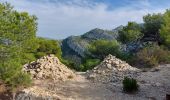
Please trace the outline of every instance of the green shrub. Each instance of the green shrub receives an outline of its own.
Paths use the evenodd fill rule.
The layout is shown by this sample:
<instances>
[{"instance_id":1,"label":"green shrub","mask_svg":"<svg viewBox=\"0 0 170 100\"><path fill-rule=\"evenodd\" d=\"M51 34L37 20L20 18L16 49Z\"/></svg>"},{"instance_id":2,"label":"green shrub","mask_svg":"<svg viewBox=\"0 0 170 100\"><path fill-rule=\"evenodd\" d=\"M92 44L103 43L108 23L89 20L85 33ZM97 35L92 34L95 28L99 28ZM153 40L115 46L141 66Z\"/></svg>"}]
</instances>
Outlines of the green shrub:
<instances>
[{"instance_id":1,"label":"green shrub","mask_svg":"<svg viewBox=\"0 0 170 100\"><path fill-rule=\"evenodd\" d=\"M158 64L166 63L170 63L170 52L167 50L157 45L152 45L154 46L149 46L144 48L138 52L134 58L133 62L135 62L135 65L145 67L149 67L158 66Z\"/></svg>"},{"instance_id":2,"label":"green shrub","mask_svg":"<svg viewBox=\"0 0 170 100\"><path fill-rule=\"evenodd\" d=\"M54 40L47 39L43 38L39 38L37 39L38 45L37 43L38 47L35 53L35 55L38 59L39 58L48 54L52 54L56 55L60 60L61 58L61 54L62 54L60 46L58 41Z\"/></svg>"},{"instance_id":3,"label":"green shrub","mask_svg":"<svg viewBox=\"0 0 170 100\"><path fill-rule=\"evenodd\" d=\"M143 34L142 35L140 25L134 22L128 22L128 25L124 27L123 28L123 29L119 31L119 35L118 40L121 41L121 42L126 44L127 43L135 41L140 38L141 38Z\"/></svg>"},{"instance_id":4,"label":"green shrub","mask_svg":"<svg viewBox=\"0 0 170 100\"><path fill-rule=\"evenodd\" d=\"M128 92L134 92L138 90L139 85L138 85L136 80L132 78L125 77L123 81L123 91Z\"/></svg>"},{"instance_id":5,"label":"green shrub","mask_svg":"<svg viewBox=\"0 0 170 100\"><path fill-rule=\"evenodd\" d=\"M30 86L32 81L29 74L21 72L20 72L14 76L10 81L10 84L13 90L14 89L17 87L17 88L21 88L25 87Z\"/></svg>"},{"instance_id":6,"label":"green shrub","mask_svg":"<svg viewBox=\"0 0 170 100\"><path fill-rule=\"evenodd\" d=\"M20 87L22 87L30 85L31 81L31 79L29 75L25 73L21 72L22 67L20 66L23 66L19 63L20 62L15 60L17 59L13 59L2 63L1 61L0 66L0 78L3 82L4 83L8 85L10 89L10 90L14 90Z\"/></svg>"},{"instance_id":7,"label":"green shrub","mask_svg":"<svg viewBox=\"0 0 170 100\"><path fill-rule=\"evenodd\" d=\"M99 40L92 42L89 46L89 50L92 54L96 56L96 58L100 59L104 59L107 55L111 54L117 56L120 54L120 44L115 40L110 41L106 40Z\"/></svg>"},{"instance_id":8,"label":"green shrub","mask_svg":"<svg viewBox=\"0 0 170 100\"><path fill-rule=\"evenodd\" d=\"M36 59L35 54L33 53L24 53L24 51L21 55L21 61L22 65L23 65L30 62L31 61L35 61Z\"/></svg>"},{"instance_id":9,"label":"green shrub","mask_svg":"<svg viewBox=\"0 0 170 100\"><path fill-rule=\"evenodd\" d=\"M27 63L29 61L34 59L34 54L32 54L36 49L36 39L37 23L37 19L35 16L31 16L26 12L18 12L15 10L13 8L10 4L6 3L0 3L0 34L0 80L4 83L11 89L17 88L21 86L29 84L31 79L30 79L29 75L26 74L21 71L23 63Z\"/></svg>"},{"instance_id":10,"label":"green shrub","mask_svg":"<svg viewBox=\"0 0 170 100\"><path fill-rule=\"evenodd\" d=\"M46 53L42 52L37 52L36 54L35 52L35 57L38 59L42 57L48 55Z\"/></svg>"},{"instance_id":11,"label":"green shrub","mask_svg":"<svg viewBox=\"0 0 170 100\"><path fill-rule=\"evenodd\" d=\"M84 63L83 64L84 68L83 69L83 71L94 69L93 68L100 63L100 59L86 59Z\"/></svg>"},{"instance_id":12,"label":"green shrub","mask_svg":"<svg viewBox=\"0 0 170 100\"><path fill-rule=\"evenodd\" d=\"M163 23L163 15L160 13L154 14L156 13L152 14L148 14L143 17L144 25L144 31L143 29L145 36L152 36L160 38L159 37L159 31L161 27L161 26Z\"/></svg>"},{"instance_id":13,"label":"green shrub","mask_svg":"<svg viewBox=\"0 0 170 100\"><path fill-rule=\"evenodd\" d=\"M169 35L170 29L170 9L168 10L164 13L162 20L163 18L163 23L160 30L160 36L162 40L162 43L170 49L170 33Z\"/></svg>"}]
</instances>

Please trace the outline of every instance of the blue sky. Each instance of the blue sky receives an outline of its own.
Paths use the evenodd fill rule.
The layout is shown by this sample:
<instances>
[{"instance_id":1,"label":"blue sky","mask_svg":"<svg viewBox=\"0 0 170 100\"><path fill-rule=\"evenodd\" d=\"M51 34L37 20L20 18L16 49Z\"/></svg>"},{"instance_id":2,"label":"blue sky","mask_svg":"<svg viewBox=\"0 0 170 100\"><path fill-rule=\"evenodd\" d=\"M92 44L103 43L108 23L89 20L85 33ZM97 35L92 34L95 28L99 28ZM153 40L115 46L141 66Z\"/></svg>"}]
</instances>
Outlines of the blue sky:
<instances>
[{"instance_id":1,"label":"blue sky","mask_svg":"<svg viewBox=\"0 0 170 100\"><path fill-rule=\"evenodd\" d=\"M26 11L37 16L38 18L38 30L37 35L43 37L51 38L56 39L62 39L67 37L71 35L80 35L92 29L96 28L109 29L114 29L114 28L120 25L126 25L128 21L135 21L141 23L142 23L142 17L147 14L150 13L163 13L166 9L170 8L170 0L0 0L0 2L8 2L12 4L16 10L21 11Z\"/></svg>"}]
</instances>

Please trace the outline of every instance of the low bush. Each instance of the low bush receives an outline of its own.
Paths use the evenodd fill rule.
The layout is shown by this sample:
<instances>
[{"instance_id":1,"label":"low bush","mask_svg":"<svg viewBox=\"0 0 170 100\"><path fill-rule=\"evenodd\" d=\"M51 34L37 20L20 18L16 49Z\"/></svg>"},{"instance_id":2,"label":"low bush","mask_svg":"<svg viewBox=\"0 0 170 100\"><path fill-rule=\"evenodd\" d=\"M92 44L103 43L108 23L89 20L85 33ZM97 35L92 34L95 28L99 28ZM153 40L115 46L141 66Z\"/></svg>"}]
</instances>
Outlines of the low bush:
<instances>
[{"instance_id":1,"label":"low bush","mask_svg":"<svg viewBox=\"0 0 170 100\"><path fill-rule=\"evenodd\" d=\"M83 64L84 67L83 70L84 71L92 69L97 65L100 63L100 59L87 59Z\"/></svg>"},{"instance_id":2,"label":"low bush","mask_svg":"<svg viewBox=\"0 0 170 100\"><path fill-rule=\"evenodd\" d=\"M125 44L131 42L135 41L143 36L143 33L141 33L141 29L140 25L134 22L128 22L128 25L123 27L123 29L119 31L119 33L118 40L123 43Z\"/></svg>"},{"instance_id":3,"label":"low bush","mask_svg":"<svg viewBox=\"0 0 170 100\"><path fill-rule=\"evenodd\" d=\"M60 60L61 58L61 54L62 54L60 46L58 41L54 40L47 39L43 38L37 38L37 40L38 44L37 42L38 48L36 49L35 56L37 58L39 58L48 54L52 54L56 55Z\"/></svg>"},{"instance_id":4,"label":"low bush","mask_svg":"<svg viewBox=\"0 0 170 100\"><path fill-rule=\"evenodd\" d=\"M123 91L128 92L134 92L138 90L139 85L138 85L136 80L132 78L125 77L123 81Z\"/></svg>"},{"instance_id":5,"label":"low bush","mask_svg":"<svg viewBox=\"0 0 170 100\"><path fill-rule=\"evenodd\" d=\"M144 48L137 53L136 56L135 58L134 56L133 62L137 63L134 65L141 67L149 67L158 66L158 64L160 64L169 63L170 61L170 52L164 48L157 45L152 45L154 46L149 46Z\"/></svg>"},{"instance_id":6,"label":"low bush","mask_svg":"<svg viewBox=\"0 0 170 100\"><path fill-rule=\"evenodd\" d=\"M114 40L111 41L107 40L99 40L95 41L90 44L88 49L91 53L92 54L97 58L102 60L103 59L108 55L111 54L117 56L120 54L120 45L118 41Z\"/></svg>"},{"instance_id":7,"label":"low bush","mask_svg":"<svg viewBox=\"0 0 170 100\"><path fill-rule=\"evenodd\" d=\"M18 89L22 87L29 86L31 84L31 80L30 75L27 74L22 72L21 71L22 68L20 63L18 62L20 61L10 60L3 63L0 63L0 78L3 82L3 83L8 85L9 89L10 90L14 90Z\"/></svg>"}]
</instances>

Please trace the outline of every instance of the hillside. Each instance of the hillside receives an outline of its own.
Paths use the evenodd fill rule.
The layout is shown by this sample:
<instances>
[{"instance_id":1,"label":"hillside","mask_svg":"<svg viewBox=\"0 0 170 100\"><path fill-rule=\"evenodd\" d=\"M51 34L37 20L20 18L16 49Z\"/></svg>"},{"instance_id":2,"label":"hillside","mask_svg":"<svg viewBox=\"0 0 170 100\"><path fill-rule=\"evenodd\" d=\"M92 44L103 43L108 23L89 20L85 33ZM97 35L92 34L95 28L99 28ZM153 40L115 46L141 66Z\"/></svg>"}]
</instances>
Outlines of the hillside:
<instances>
[{"instance_id":1,"label":"hillside","mask_svg":"<svg viewBox=\"0 0 170 100\"><path fill-rule=\"evenodd\" d=\"M170 9L165 11L164 13L156 13L144 15L142 24L135 22L127 22L127 24L123 26L122 25L112 30L105 30L97 28L91 30L79 36L70 36L62 40L58 40L40 37L39 38L37 32L43 32L41 31L37 31L39 27L38 24L38 18L34 15L30 15L29 13L15 10L9 3L0 3L0 79L0 100L166 100L170 100ZM64 26L64 30L59 28L61 25L58 26L52 25L57 29L71 32L68 28L69 25ZM46 31L46 35L54 37ZM73 9L65 9L66 12L70 10L72 12ZM72 17L79 21L74 17L78 15L76 13ZM94 24L94 26L90 28L99 27ZM76 26L71 23L72 28ZM50 22L56 22L50 19ZM88 20L86 24L90 25ZM48 23L47 26L52 28ZM75 2L82 0L74 0ZM100 20L96 20L97 23ZM88 12L92 9L91 7ZM70 5L71 2L67 4ZM104 7L99 7L100 9ZM41 6L45 8L47 7ZM50 11L54 9L50 9Z\"/></svg>"},{"instance_id":2,"label":"hillside","mask_svg":"<svg viewBox=\"0 0 170 100\"><path fill-rule=\"evenodd\" d=\"M87 49L88 45L92 42L98 40L104 39L108 40L112 40L116 39L118 35L118 31L122 29L122 26L120 26L110 31L109 30L105 30L99 29L97 28L90 31L80 36L71 36L63 40L61 44L62 54L63 52L62 56L67 59L71 60L78 63L81 63L82 58L85 58L89 53Z\"/></svg>"},{"instance_id":3,"label":"hillside","mask_svg":"<svg viewBox=\"0 0 170 100\"><path fill-rule=\"evenodd\" d=\"M99 29L97 28L90 31L82 35L78 36L71 36L67 38L62 40L61 45L62 54L63 58L64 58L70 61L75 62L76 66L76 67L80 67L81 63L82 65L82 60L86 59L86 57L90 56L94 56L93 54L88 51L89 45L93 42L97 41L98 40L104 40L111 41L116 40L114 41L119 41L118 38L120 34L119 32L123 30L124 26L120 26L112 30L107 30ZM148 37L140 38L137 40L130 42L124 43L120 43L120 48L122 53L127 53L125 54L131 53L135 53L142 48L148 45L151 45L155 42L151 40L154 37L149 37L148 35ZM136 24L141 28L143 28L143 24ZM147 38L147 40L145 39Z\"/></svg>"}]
</instances>

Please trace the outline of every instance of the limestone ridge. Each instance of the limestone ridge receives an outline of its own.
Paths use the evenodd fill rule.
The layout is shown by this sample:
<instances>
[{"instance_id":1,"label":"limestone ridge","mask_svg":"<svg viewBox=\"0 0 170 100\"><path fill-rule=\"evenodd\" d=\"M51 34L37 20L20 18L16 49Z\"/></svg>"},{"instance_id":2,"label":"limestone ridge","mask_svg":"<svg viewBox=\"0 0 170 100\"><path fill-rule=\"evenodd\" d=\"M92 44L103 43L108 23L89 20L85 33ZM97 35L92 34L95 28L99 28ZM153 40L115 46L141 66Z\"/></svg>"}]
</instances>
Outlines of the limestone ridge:
<instances>
[{"instance_id":1,"label":"limestone ridge","mask_svg":"<svg viewBox=\"0 0 170 100\"><path fill-rule=\"evenodd\" d=\"M112 31L104 30L96 28L88 32L81 36L84 38L96 40L101 39L105 39L109 40L116 39L117 38L117 34L116 34Z\"/></svg>"},{"instance_id":2,"label":"limestone ridge","mask_svg":"<svg viewBox=\"0 0 170 100\"><path fill-rule=\"evenodd\" d=\"M108 40L113 40L117 38L118 34L118 30L122 28L115 28L117 29L111 31L99 29L97 28L95 29L94 29L80 36L71 36L63 40L61 44L62 51L63 55L62 56L67 59L72 60L77 63L81 63L81 59L85 57L87 53L88 55L89 53L87 49L89 44L94 41L97 40L103 39Z\"/></svg>"},{"instance_id":3,"label":"limestone ridge","mask_svg":"<svg viewBox=\"0 0 170 100\"><path fill-rule=\"evenodd\" d=\"M49 56L45 56L35 61L30 63L31 64L25 64L23 68L23 71L31 74L32 78L35 79L53 79L55 81L64 81L71 78L74 78L75 75L73 71L69 69L63 64L60 62L58 58L53 55L47 55Z\"/></svg>"},{"instance_id":4,"label":"limestone ridge","mask_svg":"<svg viewBox=\"0 0 170 100\"><path fill-rule=\"evenodd\" d=\"M104 83L113 82L121 82L125 76L131 77L134 78L137 76L140 71L140 70L131 66L127 63L126 62L119 59L114 56L110 55L108 55L101 63L92 70L91 71L87 71L87 74L88 78L94 81L99 81Z\"/></svg>"}]
</instances>

